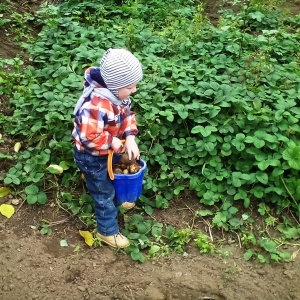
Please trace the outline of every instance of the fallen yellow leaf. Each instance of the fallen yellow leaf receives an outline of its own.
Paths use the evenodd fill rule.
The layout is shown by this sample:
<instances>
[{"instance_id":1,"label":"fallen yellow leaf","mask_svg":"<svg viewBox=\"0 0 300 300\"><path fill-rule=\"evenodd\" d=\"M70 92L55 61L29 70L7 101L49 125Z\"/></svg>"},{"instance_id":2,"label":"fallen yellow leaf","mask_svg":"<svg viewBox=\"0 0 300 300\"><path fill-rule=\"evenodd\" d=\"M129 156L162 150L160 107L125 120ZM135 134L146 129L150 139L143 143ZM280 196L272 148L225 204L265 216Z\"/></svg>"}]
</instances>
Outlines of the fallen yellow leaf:
<instances>
[{"instance_id":1,"label":"fallen yellow leaf","mask_svg":"<svg viewBox=\"0 0 300 300\"><path fill-rule=\"evenodd\" d=\"M0 204L0 213L6 217L9 218L14 214L15 210L13 206L11 205L6 204L2 204L1 206Z\"/></svg>"},{"instance_id":2,"label":"fallen yellow leaf","mask_svg":"<svg viewBox=\"0 0 300 300\"><path fill-rule=\"evenodd\" d=\"M21 143L19 142L17 142L16 144L15 142L14 149L15 152L19 152L19 151L21 147Z\"/></svg>"},{"instance_id":3,"label":"fallen yellow leaf","mask_svg":"<svg viewBox=\"0 0 300 300\"><path fill-rule=\"evenodd\" d=\"M295 251L294 251L291 256L291 260L295 260L298 254L300 249L299 249Z\"/></svg>"},{"instance_id":4,"label":"fallen yellow leaf","mask_svg":"<svg viewBox=\"0 0 300 300\"><path fill-rule=\"evenodd\" d=\"M79 230L80 235L85 239L85 243L89 246L91 247L93 245L94 241L93 235L88 231L83 231Z\"/></svg>"},{"instance_id":5,"label":"fallen yellow leaf","mask_svg":"<svg viewBox=\"0 0 300 300\"><path fill-rule=\"evenodd\" d=\"M0 187L0 197L4 197L8 195L10 193L10 189L6 187Z\"/></svg>"}]
</instances>

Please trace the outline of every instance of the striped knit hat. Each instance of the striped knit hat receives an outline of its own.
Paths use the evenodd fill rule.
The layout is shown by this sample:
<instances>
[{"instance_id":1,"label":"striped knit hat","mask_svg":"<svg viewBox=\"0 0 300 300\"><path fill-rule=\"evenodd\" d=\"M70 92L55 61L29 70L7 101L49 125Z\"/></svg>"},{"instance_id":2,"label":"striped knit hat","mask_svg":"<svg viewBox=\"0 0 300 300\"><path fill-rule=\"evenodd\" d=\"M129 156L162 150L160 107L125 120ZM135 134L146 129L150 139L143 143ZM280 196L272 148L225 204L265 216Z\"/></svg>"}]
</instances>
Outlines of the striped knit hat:
<instances>
[{"instance_id":1,"label":"striped knit hat","mask_svg":"<svg viewBox=\"0 0 300 300\"><path fill-rule=\"evenodd\" d=\"M118 96L118 89L128 86L132 84L137 83L141 80L143 76L141 63L139 61L132 53L127 50L123 49L115 49L109 48L105 53L102 58L100 62L100 69L101 75L108 89L112 91L112 93Z\"/></svg>"}]
</instances>

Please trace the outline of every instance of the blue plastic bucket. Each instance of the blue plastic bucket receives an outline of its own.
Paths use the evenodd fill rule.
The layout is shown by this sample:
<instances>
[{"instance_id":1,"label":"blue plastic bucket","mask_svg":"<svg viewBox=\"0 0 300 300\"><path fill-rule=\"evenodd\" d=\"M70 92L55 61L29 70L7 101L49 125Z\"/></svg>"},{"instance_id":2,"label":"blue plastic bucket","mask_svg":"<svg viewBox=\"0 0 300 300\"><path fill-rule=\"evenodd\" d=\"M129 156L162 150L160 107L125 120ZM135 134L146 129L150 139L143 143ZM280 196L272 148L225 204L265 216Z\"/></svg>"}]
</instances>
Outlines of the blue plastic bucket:
<instances>
[{"instance_id":1,"label":"blue plastic bucket","mask_svg":"<svg viewBox=\"0 0 300 300\"><path fill-rule=\"evenodd\" d=\"M139 197L142 193L142 189L144 174L146 170L147 166L146 162L144 160L140 159L141 160L137 161L140 166L142 167L137 173L133 174L114 174L114 178L113 183L115 190L115 195L116 205L120 205L124 202L135 202Z\"/></svg>"}]
</instances>

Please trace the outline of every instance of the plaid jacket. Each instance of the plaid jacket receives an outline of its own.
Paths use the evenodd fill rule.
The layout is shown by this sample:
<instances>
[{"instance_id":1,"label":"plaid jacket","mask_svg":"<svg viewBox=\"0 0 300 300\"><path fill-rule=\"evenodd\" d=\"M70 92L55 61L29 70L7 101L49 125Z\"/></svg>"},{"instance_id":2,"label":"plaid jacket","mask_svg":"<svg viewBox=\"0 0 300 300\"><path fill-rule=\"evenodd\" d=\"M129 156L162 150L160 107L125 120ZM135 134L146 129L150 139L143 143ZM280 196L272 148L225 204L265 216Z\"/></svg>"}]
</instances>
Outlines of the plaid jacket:
<instances>
[{"instance_id":1,"label":"plaid jacket","mask_svg":"<svg viewBox=\"0 0 300 300\"><path fill-rule=\"evenodd\" d=\"M122 139L129 135L136 135L138 131L135 116L131 109L130 101L128 104L114 105L110 100L102 98L98 95L92 94L90 99L84 103L78 113L76 114L74 122L74 128L72 134L73 139L78 150L83 151L83 150L90 154L95 156L106 155L111 146L112 138L115 137Z\"/></svg>"}]
</instances>

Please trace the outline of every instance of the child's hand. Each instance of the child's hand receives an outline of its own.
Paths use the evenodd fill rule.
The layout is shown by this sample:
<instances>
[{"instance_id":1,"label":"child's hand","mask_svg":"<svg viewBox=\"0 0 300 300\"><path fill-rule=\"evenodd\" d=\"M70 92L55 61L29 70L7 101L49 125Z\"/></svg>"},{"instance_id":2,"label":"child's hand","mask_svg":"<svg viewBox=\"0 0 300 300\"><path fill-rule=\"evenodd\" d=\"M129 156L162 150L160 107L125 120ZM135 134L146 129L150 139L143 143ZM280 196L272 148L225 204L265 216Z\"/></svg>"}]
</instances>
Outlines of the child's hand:
<instances>
[{"instance_id":1,"label":"child's hand","mask_svg":"<svg viewBox=\"0 0 300 300\"><path fill-rule=\"evenodd\" d=\"M126 137L126 141L124 147L127 151L129 160L133 159L137 159L137 161L140 157L140 152L138 147L135 141L135 136L131 135L130 135Z\"/></svg>"},{"instance_id":2,"label":"child's hand","mask_svg":"<svg viewBox=\"0 0 300 300\"><path fill-rule=\"evenodd\" d=\"M118 153L122 152L123 148L123 144L121 140L119 138L115 137L113 137L111 145L111 148L115 151L113 152Z\"/></svg>"}]
</instances>

